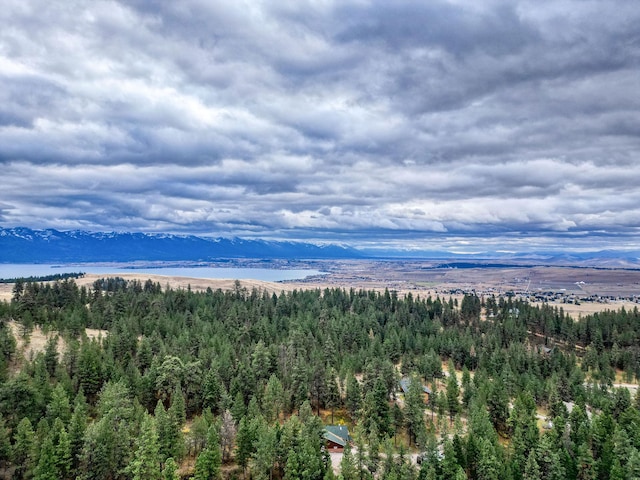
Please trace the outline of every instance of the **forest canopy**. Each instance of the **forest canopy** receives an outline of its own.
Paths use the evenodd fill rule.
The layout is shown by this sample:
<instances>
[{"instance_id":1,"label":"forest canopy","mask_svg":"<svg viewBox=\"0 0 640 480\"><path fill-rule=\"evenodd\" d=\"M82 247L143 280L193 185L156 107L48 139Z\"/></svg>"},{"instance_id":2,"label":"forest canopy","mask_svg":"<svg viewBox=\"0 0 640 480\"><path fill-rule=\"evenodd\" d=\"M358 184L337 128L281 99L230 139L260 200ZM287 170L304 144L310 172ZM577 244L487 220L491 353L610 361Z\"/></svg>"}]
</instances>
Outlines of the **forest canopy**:
<instances>
[{"instance_id":1,"label":"forest canopy","mask_svg":"<svg viewBox=\"0 0 640 480\"><path fill-rule=\"evenodd\" d=\"M400 296L395 292L334 289L294 291L277 295L236 286L232 291L161 288L158 283L109 278L96 281L90 288L78 286L71 278L52 282L16 282L11 302L0 302L0 471L12 478L150 479L159 478L300 478L465 479L631 479L640 475L640 399L622 384L636 382L640 376L640 312L621 309L574 319L555 306L537 306L507 298L466 296L461 300ZM332 422L348 425L352 436L334 474L322 427ZM18 348L36 327L52 334L44 350L26 359ZM88 339L85 328L106 330L104 338ZM21 338L15 339L8 323L18 322Z\"/></svg>"}]
</instances>

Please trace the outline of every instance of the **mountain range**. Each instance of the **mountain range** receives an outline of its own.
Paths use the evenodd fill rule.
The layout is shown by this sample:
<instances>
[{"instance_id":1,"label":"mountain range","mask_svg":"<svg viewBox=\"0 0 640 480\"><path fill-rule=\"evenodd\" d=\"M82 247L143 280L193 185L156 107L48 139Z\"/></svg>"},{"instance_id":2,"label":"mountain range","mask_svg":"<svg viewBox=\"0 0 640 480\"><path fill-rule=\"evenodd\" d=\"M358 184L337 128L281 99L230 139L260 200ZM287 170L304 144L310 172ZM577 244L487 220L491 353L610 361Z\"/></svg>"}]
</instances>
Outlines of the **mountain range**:
<instances>
[{"instance_id":1,"label":"mountain range","mask_svg":"<svg viewBox=\"0 0 640 480\"><path fill-rule=\"evenodd\" d=\"M358 258L363 256L358 250L345 246L332 244L322 245L301 242L254 240L234 238L214 238L185 235L130 233L101 233L82 231L35 230L21 227L6 229L0 227L0 263L103 262L162 261L202 261L232 258L293 259L325 259Z\"/></svg>"},{"instance_id":2,"label":"mountain range","mask_svg":"<svg viewBox=\"0 0 640 480\"><path fill-rule=\"evenodd\" d=\"M298 260L347 259L436 260L435 268L452 268L489 267L498 262L504 266L558 265L609 268L631 268L636 269L640 267L640 251L607 250L586 252L485 252L474 254L463 254L444 251L385 249L360 249L340 244L321 244L293 241L277 241L150 233L91 232L78 230L60 231L53 229L36 230L24 227L0 228L0 263L59 263L109 262L160 261L212 261L224 259L289 259Z\"/></svg>"}]
</instances>

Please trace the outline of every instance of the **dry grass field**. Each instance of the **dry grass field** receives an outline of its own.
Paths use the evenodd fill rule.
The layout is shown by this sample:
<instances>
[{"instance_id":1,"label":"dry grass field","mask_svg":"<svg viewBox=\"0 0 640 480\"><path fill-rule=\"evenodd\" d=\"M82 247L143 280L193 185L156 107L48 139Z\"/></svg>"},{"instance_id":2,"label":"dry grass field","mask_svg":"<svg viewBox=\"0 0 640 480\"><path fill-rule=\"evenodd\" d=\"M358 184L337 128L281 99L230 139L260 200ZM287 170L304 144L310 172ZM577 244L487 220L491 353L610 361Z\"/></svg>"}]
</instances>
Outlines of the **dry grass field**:
<instances>
[{"instance_id":1,"label":"dry grass field","mask_svg":"<svg viewBox=\"0 0 640 480\"><path fill-rule=\"evenodd\" d=\"M399 295L410 294L421 297L434 296L462 298L461 291L474 291L481 295L501 295L510 291L534 293L552 291L580 297L592 295L611 296L607 303L586 302L574 303L554 303L572 316L578 317L605 310L616 310L622 307L634 309L639 304L618 297L640 296L640 271L625 269L604 269L556 266L458 268L435 268L434 262L397 260L391 261L357 260L336 261L325 261L297 262L292 268L311 268L323 271L328 274L297 281L271 282L256 280L240 280L240 286L250 292L253 288L271 293L304 289L349 288L382 291L386 288L397 291ZM116 276L143 281L150 279L164 287L202 291L208 288L230 290L235 288L235 279L209 279L143 274L134 272ZM88 274L75 281L80 285L90 286L96 280L107 275ZM0 301L11 299L13 284L0 284Z\"/></svg>"}]
</instances>

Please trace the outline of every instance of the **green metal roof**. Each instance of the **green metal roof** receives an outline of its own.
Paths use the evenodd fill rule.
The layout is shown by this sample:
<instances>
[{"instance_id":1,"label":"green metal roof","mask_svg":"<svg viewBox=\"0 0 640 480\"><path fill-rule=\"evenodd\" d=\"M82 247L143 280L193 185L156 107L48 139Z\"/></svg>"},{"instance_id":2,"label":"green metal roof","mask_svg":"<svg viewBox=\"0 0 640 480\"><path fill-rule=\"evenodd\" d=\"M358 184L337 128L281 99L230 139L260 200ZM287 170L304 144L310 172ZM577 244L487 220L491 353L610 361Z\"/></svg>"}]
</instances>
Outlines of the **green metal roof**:
<instances>
[{"instance_id":1,"label":"green metal roof","mask_svg":"<svg viewBox=\"0 0 640 480\"><path fill-rule=\"evenodd\" d=\"M344 447L351 438L348 431L348 427L341 425L333 425L329 426L325 426L323 435L325 439L332 442Z\"/></svg>"}]
</instances>

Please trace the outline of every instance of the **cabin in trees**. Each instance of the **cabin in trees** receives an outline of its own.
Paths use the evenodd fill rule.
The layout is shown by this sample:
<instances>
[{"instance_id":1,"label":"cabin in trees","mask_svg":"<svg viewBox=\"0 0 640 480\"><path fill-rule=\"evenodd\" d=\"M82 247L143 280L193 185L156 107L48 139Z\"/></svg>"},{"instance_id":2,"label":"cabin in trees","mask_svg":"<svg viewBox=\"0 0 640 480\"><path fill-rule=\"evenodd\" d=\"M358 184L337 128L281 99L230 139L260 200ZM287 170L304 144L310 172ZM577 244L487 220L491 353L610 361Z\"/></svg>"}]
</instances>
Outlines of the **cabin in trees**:
<instances>
[{"instance_id":1,"label":"cabin in trees","mask_svg":"<svg viewBox=\"0 0 640 480\"><path fill-rule=\"evenodd\" d=\"M338 452L342 452L347 443L351 441L347 426L341 425L331 425L329 426L325 426L323 436L325 440L328 451Z\"/></svg>"},{"instance_id":2,"label":"cabin in trees","mask_svg":"<svg viewBox=\"0 0 640 480\"><path fill-rule=\"evenodd\" d=\"M407 377L403 377L400 381L400 387L403 393L406 395L409 389L411 382L411 378ZM427 404L429 400L429 396L432 394L432 390L426 385L422 385L423 395L424 399L424 403Z\"/></svg>"}]
</instances>

